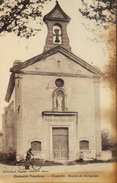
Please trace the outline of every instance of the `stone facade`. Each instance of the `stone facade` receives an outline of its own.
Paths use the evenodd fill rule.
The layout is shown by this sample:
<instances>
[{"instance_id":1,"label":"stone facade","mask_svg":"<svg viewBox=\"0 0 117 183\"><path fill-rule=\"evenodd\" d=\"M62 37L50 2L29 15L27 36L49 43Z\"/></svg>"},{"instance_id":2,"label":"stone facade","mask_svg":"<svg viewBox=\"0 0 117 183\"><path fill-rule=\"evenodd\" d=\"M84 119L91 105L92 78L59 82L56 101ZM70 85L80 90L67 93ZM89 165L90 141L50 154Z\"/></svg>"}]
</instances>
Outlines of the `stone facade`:
<instances>
[{"instance_id":1,"label":"stone facade","mask_svg":"<svg viewBox=\"0 0 117 183\"><path fill-rule=\"evenodd\" d=\"M44 17L44 20L48 25L50 27L55 25L62 29L62 34L54 34L52 29L48 28L48 35L46 39L46 44L43 53L33 58L22 63L19 63L11 68L12 75L10 81L6 97L7 102L11 101L11 95L13 98L12 89L14 92L14 98L12 103L5 109L4 124L4 129L7 129L4 141L6 149L6 151L15 150L18 158L25 156L27 149L32 148L36 157L40 156L44 159L58 161L69 161L79 159L82 152L85 159L92 158L94 159L100 156L101 150L101 133L99 113L99 78L104 74L72 53L70 48L66 30L66 24L71 20L61 9L58 2L54 9ZM11 88L10 86L11 82L15 84ZM10 140L10 144L8 147L6 144ZM56 43L52 42L54 36ZM13 106L15 107L13 111Z\"/></svg>"},{"instance_id":2,"label":"stone facade","mask_svg":"<svg viewBox=\"0 0 117 183\"><path fill-rule=\"evenodd\" d=\"M15 150L15 126L14 122L15 124L14 117L14 102L12 101L9 105L8 107L4 108L4 115L2 116L3 120L3 152L7 153L11 152L15 152L16 148Z\"/></svg>"}]
</instances>

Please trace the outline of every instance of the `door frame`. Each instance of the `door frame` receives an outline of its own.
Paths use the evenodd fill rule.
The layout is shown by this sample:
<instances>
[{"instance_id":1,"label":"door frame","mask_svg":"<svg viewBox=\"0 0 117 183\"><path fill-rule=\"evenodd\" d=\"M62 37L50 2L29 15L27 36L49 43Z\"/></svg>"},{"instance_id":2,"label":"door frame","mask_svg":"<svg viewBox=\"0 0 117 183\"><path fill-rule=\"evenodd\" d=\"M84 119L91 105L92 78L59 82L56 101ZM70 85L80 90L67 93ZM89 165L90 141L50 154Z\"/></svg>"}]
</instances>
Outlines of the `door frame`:
<instances>
[{"instance_id":1,"label":"door frame","mask_svg":"<svg viewBox=\"0 0 117 183\"><path fill-rule=\"evenodd\" d=\"M45 145L44 148L47 155L46 155L48 160L52 161L54 160L53 156L53 152L52 135L52 129L53 127L68 128L68 137L69 135L68 142L69 147L68 148L69 152L68 156L68 160L65 161L69 161L76 160L77 158L78 149L77 148L78 130L78 112L68 112L70 111L64 112L47 111L43 111L42 113L43 121L44 119L45 129L45 142L44 140Z\"/></svg>"},{"instance_id":2,"label":"door frame","mask_svg":"<svg viewBox=\"0 0 117 183\"><path fill-rule=\"evenodd\" d=\"M67 149L66 148L67 152L67 157L65 159L61 157L60 159L58 158L54 158L55 160L68 160L69 158L69 131L68 127L52 127L52 146L53 144L53 139L55 135L53 135L53 129L66 129L67 131L67 135L65 133L65 136L67 136ZM53 150L53 157L54 157L54 148ZM60 136L62 135L57 135ZM59 149L58 148L58 150L59 150Z\"/></svg>"},{"instance_id":3,"label":"door frame","mask_svg":"<svg viewBox=\"0 0 117 183\"><path fill-rule=\"evenodd\" d=\"M69 141L70 135L69 137L69 132L70 128L69 130L70 126L66 125L62 126L63 125L53 125L51 126L50 127L50 153L51 159L55 160L56 162L56 160L59 161L64 161L63 159L59 160L58 159L54 159L53 150L53 141L52 137L53 139L52 129L55 128L67 128L68 130L68 158L66 159L65 160L65 161L69 160L69 153L70 147Z\"/></svg>"}]
</instances>

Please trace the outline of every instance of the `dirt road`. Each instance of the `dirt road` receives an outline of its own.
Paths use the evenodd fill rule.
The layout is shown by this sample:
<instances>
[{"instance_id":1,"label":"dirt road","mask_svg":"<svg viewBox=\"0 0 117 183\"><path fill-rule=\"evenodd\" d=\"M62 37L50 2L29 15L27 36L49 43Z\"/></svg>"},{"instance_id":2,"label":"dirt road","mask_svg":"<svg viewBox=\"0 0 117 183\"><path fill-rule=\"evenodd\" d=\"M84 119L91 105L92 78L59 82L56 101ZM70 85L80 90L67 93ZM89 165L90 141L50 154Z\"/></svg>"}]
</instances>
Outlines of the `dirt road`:
<instances>
[{"instance_id":1,"label":"dirt road","mask_svg":"<svg viewBox=\"0 0 117 183\"><path fill-rule=\"evenodd\" d=\"M46 173L44 172L55 173L59 173L76 172L81 172L98 171L111 171L113 169L114 163L93 163L89 164L81 164L69 165L65 165L49 166L42 166L40 170L40 173ZM5 173L11 173L13 172L20 173L21 171L18 166L14 166L2 164L0 164L0 174ZM34 172L33 168L31 167L30 166L30 170L24 170L27 172Z\"/></svg>"}]
</instances>

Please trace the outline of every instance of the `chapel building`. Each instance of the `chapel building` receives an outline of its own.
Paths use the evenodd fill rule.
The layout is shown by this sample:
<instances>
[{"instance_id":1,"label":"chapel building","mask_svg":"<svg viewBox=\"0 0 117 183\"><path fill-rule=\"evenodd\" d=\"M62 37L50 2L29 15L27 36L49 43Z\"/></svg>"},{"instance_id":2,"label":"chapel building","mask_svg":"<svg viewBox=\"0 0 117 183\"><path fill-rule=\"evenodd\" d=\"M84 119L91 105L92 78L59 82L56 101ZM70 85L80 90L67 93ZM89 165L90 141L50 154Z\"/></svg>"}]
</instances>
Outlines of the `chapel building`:
<instances>
[{"instance_id":1,"label":"chapel building","mask_svg":"<svg viewBox=\"0 0 117 183\"><path fill-rule=\"evenodd\" d=\"M99 82L100 78L103 74L102 72L77 56L72 53L67 32L67 26L70 21L70 18L62 9L57 1L55 7L48 14L44 16L44 21L47 26L48 31L43 53L32 58L24 62L15 61L13 66L10 70L11 74L5 99L9 104L9 106L5 108L5 112L3 116L3 127L4 151L9 152L16 152L16 157L18 159L26 155L27 150L31 147L34 153L37 157L41 155L43 159L51 161L69 161L79 159L81 151L86 159L90 158L97 159L101 156L101 136L100 113L100 109Z\"/></svg>"}]
</instances>

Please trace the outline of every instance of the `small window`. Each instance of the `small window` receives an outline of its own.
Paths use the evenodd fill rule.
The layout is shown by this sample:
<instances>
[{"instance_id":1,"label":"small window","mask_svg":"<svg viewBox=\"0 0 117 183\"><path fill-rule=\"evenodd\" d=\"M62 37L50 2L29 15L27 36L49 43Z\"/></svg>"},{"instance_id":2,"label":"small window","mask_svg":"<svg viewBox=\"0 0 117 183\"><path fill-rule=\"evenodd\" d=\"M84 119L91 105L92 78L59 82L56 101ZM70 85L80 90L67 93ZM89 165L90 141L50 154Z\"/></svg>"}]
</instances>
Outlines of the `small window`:
<instances>
[{"instance_id":1,"label":"small window","mask_svg":"<svg viewBox=\"0 0 117 183\"><path fill-rule=\"evenodd\" d=\"M33 141L32 143L31 141L31 146L32 150L37 151L41 150L41 142L39 141Z\"/></svg>"},{"instance_id":2,"label":"small window","mask_svg":"<svg viewBox=\"0 0 117 183\"><path fill-rule=\"evenodd\" d=\"M89 141L83 140L81 141L80 142L80 150L85 150L89 149Z\"/></svg>"}]
</instances>

